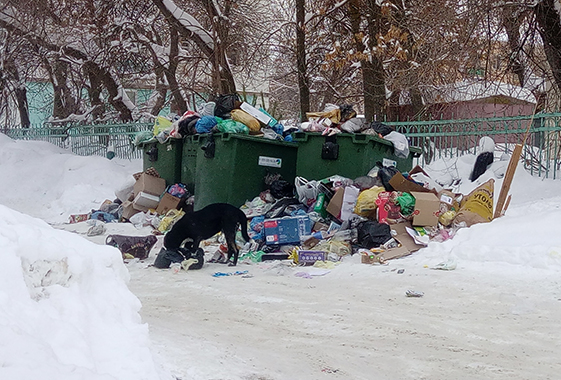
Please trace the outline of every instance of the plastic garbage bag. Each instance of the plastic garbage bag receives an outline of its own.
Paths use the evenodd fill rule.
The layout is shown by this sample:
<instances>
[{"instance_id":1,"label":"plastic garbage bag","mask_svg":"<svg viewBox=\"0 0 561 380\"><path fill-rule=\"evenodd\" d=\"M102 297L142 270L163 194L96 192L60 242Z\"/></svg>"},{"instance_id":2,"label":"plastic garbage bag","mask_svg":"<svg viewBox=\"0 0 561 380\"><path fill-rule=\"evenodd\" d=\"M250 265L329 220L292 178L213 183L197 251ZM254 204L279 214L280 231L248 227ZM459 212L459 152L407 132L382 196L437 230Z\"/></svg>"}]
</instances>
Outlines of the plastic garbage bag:
<instances>
[{"instance_id":1,"label":"plastic garbage bag","mask_svg":"<svg viewBox=\"0 0 561 380\"><path fill-rule=\"evenodd\" d=\"M218 130L223 133L232 133L249 134L249 127L244 124L234 120L230 119L224 119L226 120L221 120L217 125Z\"/></svg>"},{"instance_id":2,"label":"plastic garbage bag","mask_svg":"<svg viewBox=\"0 0 561 380\"><path fill-rule=\"evenodd\" d=\"M401 210L402 215L410 215L414 210L415 203L415 199L411 194L404 192L396 198L396 203L400 205Z\"/></svg>"},{"instance_id":3,"label":"plastic garbage bag","mask_svg":"<svg viewBox=\"0 0 561 380\"><path fill-rule=\"evenodd\" d=\"M211 116L202 116L196 123L195 128L197 133L207 133L211 132L212 128L216 126L217 124L217 120L215 117Z\"/></svg>"},{"instance_id":4,"label":"plastic garbage bag","mask_svg":"<svg viewBox=\"0 0 561 380\"><path fill-rule=\"evenodd\" d=\"M368 221L360 224L357 229L358 241L358 245L364 248L369 249L378 247L382 245L392 239L390 226L384 223L379 223L375 221Z\"/></svg>"},{"instance_id":5,"label":"plastic garbage bag","mask_svg":"<svg viewBox=\"0 0 561 380\"><path fill-rule=\"evenodd\" d=\"M392 142L394 147L394 155L400 158L407 158L409 155L409 143L405 135L398 132L393 131L384 136L384 140L385 139Z\"/></svg>"},{"instance_id":6,"label":"plastic garbage bag","mask_svg":"<svg viewBox=\"0 0 561 380\"><path fill-rule=\"evenodd\" d=\"M231 119L246 125L248 127L250 132L260 132L261 126L257 119L246 112L240 109L235 109L231 111Z\"/></svg>"},{"instance_id":7,"label":"plastic garbage bag","mask_svg":"<svg viewBox=\"0 0 561 380\"><path fill-rule=\"evenodd\" d=\"M371 219L375 219L376 215L376 210L377 206L376 201L378 197L379 193L385 191L383 187L375 186L371 188L363 191L359 195L356 202L354 209L354 213L361 216Z\"/></svg>"}]
</instances>

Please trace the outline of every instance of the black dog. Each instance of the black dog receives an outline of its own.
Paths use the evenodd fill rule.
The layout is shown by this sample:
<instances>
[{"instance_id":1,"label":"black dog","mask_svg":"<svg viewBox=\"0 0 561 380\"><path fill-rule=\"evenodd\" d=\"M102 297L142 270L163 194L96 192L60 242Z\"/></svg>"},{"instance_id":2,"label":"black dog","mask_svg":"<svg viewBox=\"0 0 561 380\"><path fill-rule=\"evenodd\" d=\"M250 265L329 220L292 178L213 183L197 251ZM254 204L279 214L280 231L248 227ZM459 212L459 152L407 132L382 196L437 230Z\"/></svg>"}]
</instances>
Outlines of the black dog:
<instances>
[{"instance_id":1,"label":"black dog","mask_svg":"<svg viewBox=\"0 0 561 380\"><path fill-rule=\"evenodd\" d=\"M164 246L168 249L178 249L186 239L192 239L192 249L196 251L201 241L209 238L222 231L226 239L228 250L228 261L233 257L233 262L228 265L234 266L237 264L239 252L235 241L235 237L237 230L237 225L241 224L241 233L247 243L250 239L247 232L247 219L244 213L239 209L232 205L224 203L216 203L207 206L199 211L187 213L175 223L171 229L164 237Z\"/></svg>"}]
</instances>

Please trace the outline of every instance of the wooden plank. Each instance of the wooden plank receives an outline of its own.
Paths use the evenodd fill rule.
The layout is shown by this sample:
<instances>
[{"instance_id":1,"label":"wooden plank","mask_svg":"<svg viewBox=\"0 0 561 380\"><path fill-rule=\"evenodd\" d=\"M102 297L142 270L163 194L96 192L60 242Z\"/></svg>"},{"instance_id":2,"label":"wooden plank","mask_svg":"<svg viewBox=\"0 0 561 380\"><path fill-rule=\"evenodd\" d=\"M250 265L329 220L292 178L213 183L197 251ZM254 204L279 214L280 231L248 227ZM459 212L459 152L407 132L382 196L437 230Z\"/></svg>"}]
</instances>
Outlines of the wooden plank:
<instances>
[{"instance_id":1,"label":"wooden plank","mask_svg":"<svg viewBox=\"0 0 561 380\"><path fill-rule=\"evenodd\" d=\"M501 216L503 212L503 208L505 204L516 169L522 153L523 145L521 144L516 144L508 165L501 188L495 209L494 218L497 218Z\"/></svg>"},{"instance_id":2,"label":"wooden plank","mask_svg":"<svg viewBox=\"0 0 561 380\"><path fill-rule=\"evenodd\" d=\"M509 195L507 199L503 209L502 212L501 216L503 216L506 212L509 206L511 198L511 195Z\"/></svg>"}]
</instances>

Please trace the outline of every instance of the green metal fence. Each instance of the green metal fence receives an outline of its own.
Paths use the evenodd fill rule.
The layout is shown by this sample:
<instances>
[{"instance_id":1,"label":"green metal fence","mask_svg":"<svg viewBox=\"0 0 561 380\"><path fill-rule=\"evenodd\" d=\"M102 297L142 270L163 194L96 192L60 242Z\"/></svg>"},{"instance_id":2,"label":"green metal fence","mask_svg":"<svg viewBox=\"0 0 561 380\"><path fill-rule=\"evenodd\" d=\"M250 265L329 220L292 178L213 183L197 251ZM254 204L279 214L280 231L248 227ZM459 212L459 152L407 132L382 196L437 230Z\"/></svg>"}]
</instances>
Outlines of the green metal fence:
<instances>
[{"instance_id":1,"label":"green metal fence","mask_svg":"<svg viewBox=\"0 0 561 380\"><path fill-rule=\"evenodd\" d=\"M501 117L453 120L385 122L410 138L411 145L421 147L423 151L418 163L424 165L440 158L456 158L466 153L475 153L480 137L491 136L496 144L497 150L510 154L515 144L521 143L529 123L532 122L522 157L525 167L533 174L548 178L559 178L561 162L561 113L538 113L532 121L531 116ZM143 153L136 148L134 142L138 132L152 131L153 123L132 123L126 124L59 126L46 125L29 128L18 128L4 129L0 131L15 139L36 140L43 140L68 149L79 155L107 155L108 147L113 147L116 157L132 159L141 157Z\"/></svg>"},{"instance_id":2,"label":"green metal fence","mask_svg":"<svg viewBox=\"0 0 561 380\"><path fill-rule=\"evenodd\" d=\"M112 150L116 157L129 159L142 158L142 151L137 149L134 143L137 135L141 132L152 131L154 123L130 123L128 124L108 124L60 126L50 125L34 125L29 128L10 128L0 129L1 132L14 139L47 141L62 148L69 149L74 153L80 155L98 155L107 156L108 152Z\"/></svg>"},{"instance_id":3,"label":"green metal fence","mask_svg":"<svg viewBox=\"0 0 561 380\"><path fill-rule=\"evenodd\" d=\"M475 153L480 137L489 136L495 141L497 150L509 153L513 150L515 144L522 142L529 123L531 123L529 134L522 156L525 167L531 174L549 178L559 178L561 161L561 113L537 113L532 121L532 116L501 117L453 120L390 122L385 123L395 127L397 131L407 135L410 140L411 145L421 147L423 151L420 161L421 165L429 163L435 159L442 158L455 158L467 153Z\"/></svg>"}]
</instances>

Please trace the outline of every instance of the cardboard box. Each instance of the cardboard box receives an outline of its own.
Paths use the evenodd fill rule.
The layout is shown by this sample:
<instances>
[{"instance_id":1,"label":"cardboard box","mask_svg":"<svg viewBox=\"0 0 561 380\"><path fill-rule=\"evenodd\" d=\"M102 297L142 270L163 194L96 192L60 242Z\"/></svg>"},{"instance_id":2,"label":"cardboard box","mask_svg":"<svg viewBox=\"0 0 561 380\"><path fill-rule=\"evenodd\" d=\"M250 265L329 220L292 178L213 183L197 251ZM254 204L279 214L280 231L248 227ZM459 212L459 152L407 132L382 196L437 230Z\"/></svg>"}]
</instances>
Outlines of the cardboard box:
<instances>
[{"instance_id":1,"label":"cardboard box","mask_svg":"<svg viewBox=\"0 0 561 380\"><path fill-rule=\"evenodd\" d=\"M126 201L122 203L123 212L122 215L123 218L128 220L128 219L137 213L141 211L140 210L136 210L133 206L133 205L132 201Z\"/></svg>"},{"instance_id":2,"label":"cardboard box","mask_svg":"<svg viewBox=\"0 0 561 380\"><path fill-rule=\"evenodd\" d=\"M438 223L438 219L440 215L440 201L436 195L432 193L411 192L411 194L415 199L415 207L413 213L414 217L412 222L413 226L436 226Z\"/></svg>"},{"instance_id":3,"label":"cardboard box","mask_svg":"<svg viewBox=\"0 0 561 380\"><path fill-rule=\"evenodd\" d=\"M361 255L361 262L367 264L382 263L385 261L402 257L407 256L425 246L421 244L417 244L407 231L407 228L413 228L409 222L395 224L390 226L395 240L399 242L401 246L389 249L380 253L364 254Z\"/></svg>"},{"instance_id":4,"label":"cardboard box","mask_svg":"<svg viewBox=\"0 0 561 380\"><path fill-rule=\"evenodd\" d=\"M380 254L372 253L367 253L363 252L362 254L361 252L361 263L366 264L372 264L379 263Z\"/></svg>"},{"instance_id":5,"label":"cardboard box","mask_svg":"<svg viewBox=\"0 0 561 380\"><path fill-rule=\"evenodd\" d=\"M145 211L152 208L152 209L157 207L160 200L160 197L144 192L139 192L136 196L133 201L133 207L138 210Z\"/></svg>"},{"instance_id":6,"label":"cardboard box","mask_svg":"<svg viewBox=\"0 0 561 380\"><path fill-rule=\"evenodd\" d=\"M174 209L176 209L181 199L182 198L176 197L166 192L162 197L159 202L158 207L157 205L156 212L161 215L162 215L166 214L169 210Z\"/></svg>"},{"instance_id":7,"label":"cardboard box","mask_svg":"<svg viewBox=\"0 0 561 380\"><path fill-rule=\"evenodd\" d=\"M310 235L311 231L312 223L308 216L299 216L295 217L289 217L265 220L264 225L265 241L267 245L299 244L302 236Z\"/></svg>"},{"instance_id":8,"label":"cardboard box","mask_svg":"<svg viewBox=\"0 0 561 380\"><path fill-rule=\"evenodd\" d=\"M312 265L317 261L325 261L327 258L327 252L323 251L301 250L299 251L298 252L298 264L308 265Z\"/></svg>"},{"instance_id":9,"label":"cardboard box","mask_svg":"<svg viewBox=\"0 0 561 380\"><path fill-rule=\"evenodd\" d=\"M353 186L347 186L349 187L341 188L337 189L337 190L326 208L327 212L342 221L348 220L353 212L354 207L360 191L359 189Z\"/></svg>"},{"instance_id":10,"label":"cardboard box","mask_svg":"<svg viewBox=\"0 0 561 380\"><path fill-rule=\"evenodd\" d=\"M155 177L147 174L146 173L142 173L134 185L133 192L135 197L141 192L157 196L159 197L166 189L166 182L164 179Z\"/></svg>"}]
</instances>

